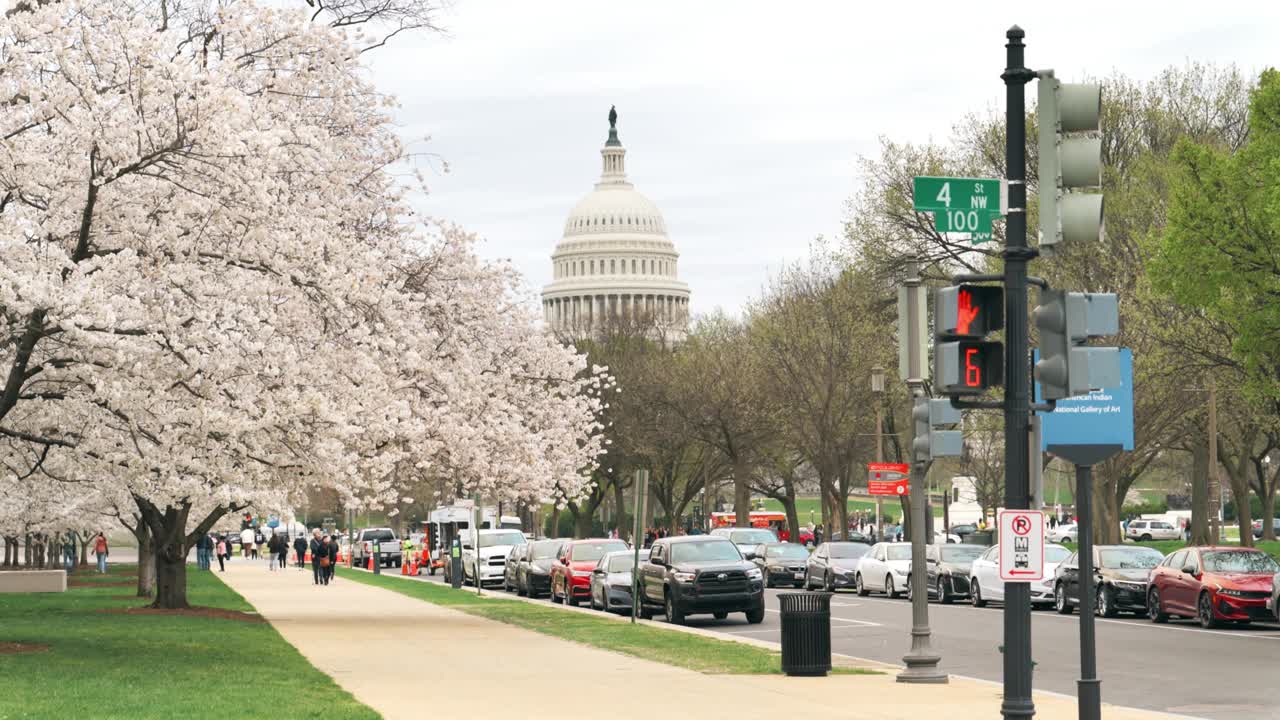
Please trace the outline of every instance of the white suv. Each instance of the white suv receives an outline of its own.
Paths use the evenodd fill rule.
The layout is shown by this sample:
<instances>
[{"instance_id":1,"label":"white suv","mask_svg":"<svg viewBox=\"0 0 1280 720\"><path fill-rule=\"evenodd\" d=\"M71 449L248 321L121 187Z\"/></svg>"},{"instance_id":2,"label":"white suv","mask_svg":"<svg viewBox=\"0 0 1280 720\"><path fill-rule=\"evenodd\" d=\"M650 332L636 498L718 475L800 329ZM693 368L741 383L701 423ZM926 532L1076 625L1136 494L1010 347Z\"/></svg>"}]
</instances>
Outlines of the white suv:
<instances>
[{"instance_id":1,"label":"white suv","mask_svg":"<svg viewBox=\"0 0 1280 720\"><path fill-rule=\"evenodd\" d=\"M1126 538L1137 541L1166 540L1176 540L1181 538L1180 530L1169 522L1161 520L1144 520L1140 519L1130 521L1126 532Z\"/></svg>"}]
</instances>

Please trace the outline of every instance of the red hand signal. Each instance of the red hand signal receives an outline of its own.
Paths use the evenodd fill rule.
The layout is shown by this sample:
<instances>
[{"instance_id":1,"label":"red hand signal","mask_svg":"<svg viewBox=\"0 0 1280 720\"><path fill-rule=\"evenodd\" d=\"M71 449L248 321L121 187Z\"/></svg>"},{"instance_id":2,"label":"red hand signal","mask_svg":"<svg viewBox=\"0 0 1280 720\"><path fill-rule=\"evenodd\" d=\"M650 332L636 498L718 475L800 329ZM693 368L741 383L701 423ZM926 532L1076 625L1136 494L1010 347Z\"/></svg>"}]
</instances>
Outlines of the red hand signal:
<instances>
[{"instance_id":1,"label":"red hand signal","mask_svg":"<svg viewBox=\"0 0 1280 720\"><path fill-rule=\"evenodd\" d=\"M966 289L962 289L958 295L958 308L956 324L956 330L957 334L966 335L970 333L970 327L973 320L978 316L979 309L973 302L972 292Z\"/></svg>"}]
</instances>

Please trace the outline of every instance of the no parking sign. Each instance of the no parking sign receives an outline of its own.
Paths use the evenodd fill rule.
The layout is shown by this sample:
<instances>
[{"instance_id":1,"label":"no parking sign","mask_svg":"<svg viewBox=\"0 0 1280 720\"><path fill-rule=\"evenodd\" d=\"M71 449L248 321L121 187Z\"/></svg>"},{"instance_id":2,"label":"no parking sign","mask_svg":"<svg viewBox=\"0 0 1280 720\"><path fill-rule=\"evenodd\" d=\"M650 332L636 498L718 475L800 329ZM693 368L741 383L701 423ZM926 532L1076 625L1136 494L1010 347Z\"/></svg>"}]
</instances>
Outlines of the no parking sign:
<instances>
[{"instance_id":1,"label":"no parking sign","mask_svg":"<svg viewBox=\"0 0 1280 720\"><path fill-rule=\"evenodd\" d=\"M1027 582L1043 580L1044 575L1044 514L1035 510L1002 510L998 516L999 538L999 570L1001 579L1007 582Z\"/></svg>"}]
</instances>

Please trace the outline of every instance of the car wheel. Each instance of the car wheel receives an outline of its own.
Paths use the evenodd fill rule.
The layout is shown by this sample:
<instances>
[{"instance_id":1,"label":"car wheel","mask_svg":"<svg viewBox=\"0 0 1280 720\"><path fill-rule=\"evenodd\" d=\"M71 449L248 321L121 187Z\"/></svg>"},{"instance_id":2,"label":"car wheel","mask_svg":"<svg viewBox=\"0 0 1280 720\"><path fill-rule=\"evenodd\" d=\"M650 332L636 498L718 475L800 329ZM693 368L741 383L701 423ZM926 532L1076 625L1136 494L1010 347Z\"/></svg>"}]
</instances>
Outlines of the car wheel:
<instances>
[{"instance_id":1,"label":"car wheel","mask_svg":"<svg viewBox=\"0 0 1280 720\"><path fill-rule=\"evenodd\" d=\"M763 620L765 616L765 610L763 606L758 608L746 611L746 618L749 624L760 624Z\"/></svg>"},{"instance_id":2,"label":"car wheel","mask_svg":"<svg viewBox=\"0 0 1280 720\"><path fill-rule=\"evenodd\" d=\"M590 593L589 607L593 610L598 610L602 609L598 603L597 598L598 597L593 587Z\"/></svg>"},{"instance_id":3,"label":"car wheel","mask_svg":"<svg viewBox=\"0 0 1280 720\"><path fill-rule=\"evenodd\" d=\"M1201 593L1198 604L1198 619L1202 628L1209 629L1216 628L1219 624L1214 614L1211 601L1208 593Z\"/></svg>"},{"instance_id":4,"label":"car wheel","mask_svg":"<svg viewBox=\"0 0 1280 720\"><path fill-rule=\"evenodd\" d=\"M974 579L971 588L971 603L973 607L978 608L986 607L987 602L982 597L979 583Z\"/></svg>"},{"instance_id":5,"label":"car wheel","mask_svg":"<svg viewBox=\"0 0 1280 720\"><path fill-rule=\"evenodd\" d=\"M717 620L722 620L727 619L729 613L725 612L714 612L713 617Z\"/></svg>"},{"instance_id":6,"label":"car wheel","mask_svg":"<svg viewBox=\"0 0 1280 720\"><path fill-rule=\"evenodd\" d=\"M824 573L823 590L826 592L834 592L835 588L834 585L834 581L829 570Z\"/></svg>"},{"instance_id":7,"label":"car wheel","mask_svg":"<svg viewBox=\"0 0 1280 720\"><path fill-rule=\"evenodd\" d=\"M552 603L559 604L561 601L561 597L557 594L556 589L556 584L553 578L550 589L550 598Z\"/></svg>"},{"instance_id":8,"label":"car wheel","mask_svg":"<svg viewBox=\"0 0 1280 720\"><path fill-rule=\"evenodd\" d=\"M945 604L950 604L952 600L951 596L946 592L945 585L943 578L939 577L936 584L936 594L940 603Z\"/></svg>"},{"instance_id":9,"label":"car wheel","mask_svg":"<svg viewBox=\"0 0 1280 720\"><path fill-rule=\"evenodd\" d=\"M577 607L579 603L578 599L573 595L572 586L570 583L566 582L564 588L564 598L567 605L571 607Z\"/></svg>"},{"instance_id":10,"label":"car wheel","mask_svg":"<svg viewBox=\"0 0 1280 720\"><path fill-rule=\"evenodd\" d=\"M1066 615L1072 613L1073 608L1067 600L1065 593L1065 587L1060 583L1055 586L1054 603L1056 611L1060 614Z\"/></svg>"},{"instance_id":11,"label":"car wheel","mask_svg":"<svg viewBox=\"0 0 1280 720\"><path fill-rule=\"evenodd\" d=\"M641 619L645 620L649 620L652 618L653 614L652 610L645 606L642 601L638 609L638 615Z\"/></svg>"},{"instance_id":12,"label":"car wheel","mask_svg":"<svg viewBox=\"0 0 1280 720\"><path fill-rule=\"evenodd\" d=\"M884 587L885 589L885 594L890 598L895 600L898 596L898 592L895 587L893 579L891 575L886 575Z\"/></svg>"},{"instance_id":13,"label":"car wheel","mask_svg":"<svg viewBox=\"0 0 1280 720\"><path fill-rule=\"evenodd\" d=\"M1102 617L1109 618L1115 617L1117 613L1112 598L1112 591L1107 585L1099 585L1096 594L1095 610L1098 615Z\"/></svg>"},{"instance_id":14,"label":"car wheel","mask_svg":"<svg viewBox=\"0 0 1280 720\"><path fill-rule=\"evenodd\" d=\"M516 583L516 591L518 596L525 597L529 595L526 581L522 579L521 575L517 574Z\"/></svg>"},{"instance_id":15,"label":"car wheel","mask_svg":"<svg viewBox=\"0 0 1280 720\"><path fill-rule=\"evenodd\" d=\"M665 593L665 611L666 619L668 623L680 625L684 624L684 615L677 606L677 602L669 591Z\"/></svg>"},{"instance_id":16,"label":"car wheel","mask_svg":"<svg viewBox=\"0 0 1280 720\"><path fill-rule=\"evenodd\" d=\"M1149 534L1144 534L1140 537L1140 541L1144 542L1148 542L1152 540L1152 536Z\"/></svg>"},{"instance_id":17,"label":"car wheel","mask_svg":"<svg viewBox=\"0 0 1280 720\"><path fill-rule=\"evenodd\" d=\"M855 578L856 595L866 597L869 593L864 584L862 576L859 572Z\"/></svg>"},{"instance_id":18,"label":"car wheel","mask_svg":"<svg viewBox=\"0 0 1280 720\"><path fill-rule=\"evenodd\" d=\"M1166 623L1169 618L1168 614L1163 612L1158 590L1152 587L1148 594L1148 618L1154 623Z\"/></svg>"}]
</instances>

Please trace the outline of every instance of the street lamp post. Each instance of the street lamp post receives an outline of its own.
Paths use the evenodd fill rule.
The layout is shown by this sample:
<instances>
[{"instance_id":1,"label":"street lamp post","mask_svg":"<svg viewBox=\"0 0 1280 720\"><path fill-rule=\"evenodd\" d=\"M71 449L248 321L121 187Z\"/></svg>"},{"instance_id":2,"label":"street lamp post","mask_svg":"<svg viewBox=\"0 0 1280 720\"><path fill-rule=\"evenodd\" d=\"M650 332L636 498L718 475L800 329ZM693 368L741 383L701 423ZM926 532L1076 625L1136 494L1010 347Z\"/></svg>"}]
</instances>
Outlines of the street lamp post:
<instances>
[{"instance_id":1,"label":"street lamp post","mask_svg":"<svg viewBox=\"0 0 1280 720\"><path fill-rule=\"evenodd\" d=\"M876 415L876 450L875 455L877 464L884 462L883 434L883 396L885 388L885 369L878 365L871 369L871 390L875 398L874 402ZM881 525L881 515L882 509L880 496L876 495L875 500L875 514L874 526L879 533Z\"/></svg>"}]
</instances>

